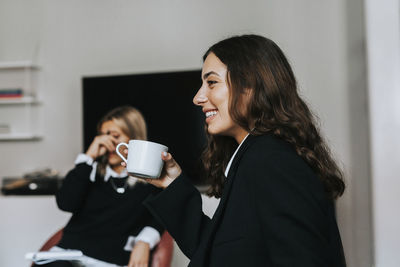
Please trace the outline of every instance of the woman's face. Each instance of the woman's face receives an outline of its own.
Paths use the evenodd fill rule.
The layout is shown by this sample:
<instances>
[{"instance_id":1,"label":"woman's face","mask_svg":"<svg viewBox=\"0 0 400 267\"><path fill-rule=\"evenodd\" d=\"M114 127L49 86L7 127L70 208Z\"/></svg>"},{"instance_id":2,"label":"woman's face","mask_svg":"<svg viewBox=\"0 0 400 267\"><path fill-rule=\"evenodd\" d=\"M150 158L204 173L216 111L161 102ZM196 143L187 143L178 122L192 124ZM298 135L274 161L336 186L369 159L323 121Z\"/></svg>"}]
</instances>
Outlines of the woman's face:
<instances>
[{"instance_id":1,"label":"woman's face","mask_svg":"<svg viewBox=\"0 0 400 267\"><path fill-rule=\"evenodd\" d=\"M202 85L193 99L194 104L202 107L202 109L205 114L209 133L215 135L222 135L234 137L240 144L247 132L233 121L229 113L229 101L231 93L227 83L227 68L225 64L221 62L215 54L210 53L204 62L202 72Z\"/></svg>"},{"instance_id":2,"label":"woman's face","mask_svg":"<svg viewBox=\"0 0 400 267\"><path fill-rule=\"evenodd\" d=\"M129 140L129 138L113 120L112 120L104 122L101 126L100 131L101 134L113 136L117 141L115 145L116 146L120 143L122 142L127 143ZM122 159L116 154L115 150L111 151L107 151L106 155L108 159L108 164L112 166L119 165L122 161Z\"/></svg>"}]
</instances>

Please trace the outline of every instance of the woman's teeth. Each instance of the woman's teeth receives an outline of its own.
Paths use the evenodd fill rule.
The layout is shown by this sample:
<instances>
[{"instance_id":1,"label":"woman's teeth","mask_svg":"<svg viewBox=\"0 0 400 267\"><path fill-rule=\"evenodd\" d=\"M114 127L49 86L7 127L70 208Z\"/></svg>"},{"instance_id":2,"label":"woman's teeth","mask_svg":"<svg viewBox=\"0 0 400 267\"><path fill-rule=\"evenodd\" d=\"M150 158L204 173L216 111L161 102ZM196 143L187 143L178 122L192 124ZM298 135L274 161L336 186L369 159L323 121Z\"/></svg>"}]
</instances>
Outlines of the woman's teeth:
<instances>
[{"instance_id":1,"label":"woman's teeth","mask_svg":"<svg viewBox=\"0 0 400 267\"><path fill-rule=\"evenodd\" d=\"M213 116L217 114L217 111L210 111L206 112L206 118Z\"/></svg>"}]
</instances>

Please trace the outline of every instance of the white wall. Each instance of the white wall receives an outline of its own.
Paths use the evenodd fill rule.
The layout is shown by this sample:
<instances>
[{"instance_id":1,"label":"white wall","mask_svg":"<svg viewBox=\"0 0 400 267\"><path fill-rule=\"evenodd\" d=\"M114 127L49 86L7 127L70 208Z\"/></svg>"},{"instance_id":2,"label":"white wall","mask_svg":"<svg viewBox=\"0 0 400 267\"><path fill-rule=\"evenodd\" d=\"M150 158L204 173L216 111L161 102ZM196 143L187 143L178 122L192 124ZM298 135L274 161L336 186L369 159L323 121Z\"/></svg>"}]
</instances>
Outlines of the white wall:
<instances>
[{"instance_id":1,"label":"white wall","mask_svg":"<svg viewBox=\"0 0 400 267\"><path fill-rule=\"evenodd\" d=\"M400 169L399 159L400 143L399 139L400 125L400 3L396 0L379 1L375 0L366 0L366 19L368 48L369 100L371 111L371 137L373 192L373 216L375 251L375 267L395 267L400 266L399 248L400 236L400 214L397 209L400 202L400 181L399 177Z\"/></svg>"},{"instance_id":2,"label":"white wall","mask_svg":"<svg viewBox=\"0 0 400 267\"><path fill-rule=\"evenodd\" d=\"M349 266L363 266L357 256L369 251L369 205L364 200L366 213L355 219L356 204L369 197L354 189L355 180L368 185L368 157L357 157L357 149L368 146L365 142L368 138L366 116L366 104L358 96L365 94L365 77L362 72L350 77L349 66L364 68L362 17L359 13L362 8L362 0L355 1L360 9L349 8L346 0L326 1L309 0L231 1L195 1L173 0L168 1L118 0L63 1L59 0L38 1L20 0L1 0L0 5L0 61L21 60L33 60L41 66L39 81L39 95L43 102L44 119L43 140L34 142L14 142L0 143L1 157L0 176L19 175L27 171L48 166L65 173L72 165L73 160L82 147L82 116L81 77L91 75L152 72L201 68L201 55L214 42L233 34L248 33L262 34L274 40L283 48L294 67L303 95L321 119L321 127L327 138L334 153L343 165L348 176L348 190L338 204L338 215ZM360 239L355 236L356 229L365 229L365 236ZM0 259L8 252L7 248L0 244ZM184 266L184 259L181 263L175 262L176 266ZM38 245L43 241L34 235ZM357 49L358 54L353 54L351 49ZM169 102L165 104L164 111L168 109ZM348 27L355 22L357 27ZM355 107L358 113L353 112Z\"/></svg>"},{"instance_id":3,"label":"white wall","mask_svg":"<svg viewBox=\"0 0 400 267\"><path fill-rule=\"evenodd\" d=\"M61 211L57 207L53 196L0 196L0 210L1 214L0 233L0 266L8 267L21 266L21 267L30 265L29 261L25 260L24 257L27 252L33 252L38 250L41 246L50 236L61 228L71 215Z\"/></svg>"}]
</instances>

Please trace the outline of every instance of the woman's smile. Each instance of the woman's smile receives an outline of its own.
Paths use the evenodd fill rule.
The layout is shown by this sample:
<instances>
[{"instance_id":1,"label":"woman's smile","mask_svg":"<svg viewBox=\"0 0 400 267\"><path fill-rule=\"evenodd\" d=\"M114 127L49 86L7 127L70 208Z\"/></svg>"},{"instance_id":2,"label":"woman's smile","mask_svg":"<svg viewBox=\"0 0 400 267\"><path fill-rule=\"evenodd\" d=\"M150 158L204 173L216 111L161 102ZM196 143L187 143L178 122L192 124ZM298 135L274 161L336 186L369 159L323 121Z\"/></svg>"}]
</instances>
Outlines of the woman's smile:
<instances>
[{"instance_id":1,"label":"woman's smile","mask_svg":"<svg viewBox=\"0 0 400 267\"><path fill-rule=\"evenodd\" d=\"M216 109L212 110L209 110L205 112L206 118L206 123L209 124L215 117L218 113L218 110Z\"/></svg>"}]
</instances>

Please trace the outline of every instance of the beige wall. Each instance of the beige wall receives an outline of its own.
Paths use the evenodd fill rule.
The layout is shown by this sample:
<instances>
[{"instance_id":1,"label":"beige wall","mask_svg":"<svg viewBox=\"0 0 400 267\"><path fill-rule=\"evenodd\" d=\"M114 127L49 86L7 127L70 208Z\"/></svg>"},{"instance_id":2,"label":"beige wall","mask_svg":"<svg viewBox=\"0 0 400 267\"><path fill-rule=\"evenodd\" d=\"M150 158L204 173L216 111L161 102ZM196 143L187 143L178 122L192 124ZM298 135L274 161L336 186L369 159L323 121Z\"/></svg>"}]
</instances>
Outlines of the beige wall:
<instances>
[{"instance_id":1,"label":"beige wall","mask_svg":"<svg viewBox=\"0 0 400 267\"><path fill-rule=\"evenodd\" d=\"M347 175L348 191L338 203L338 216L349 266L368 266L370 262L371 237L369 211L368 127L365 88L365 64L362 1L328 0L320 1L314 0L224 1L194 1L174 0L168 1L120 0L60 1L1 0L0 5L0 61L33 60L41 66L39 74L39 96L43 102L43 140L32 142L0 142L1 159L0 176L18 175L37 168L52 167L64 173L72 167L73 160L82 147L82 136L81 77L89 75L136 73L201 68L201 54L214 42L232 34L249 33L262 34L274 40L282 47L293 66L298 79L302 94L321 119L321 127L335 154L343 166ZM6 267L20 261L14 253L10 259L9 249L0 241L0 265ZM32 239L40 243L44 237L32 235ZM183 258L175 262L176 266L184 266ZM163 110L168 110L168 102ZM358 184L365 185L360 190Z\"/></svg>"}]
</instances>

